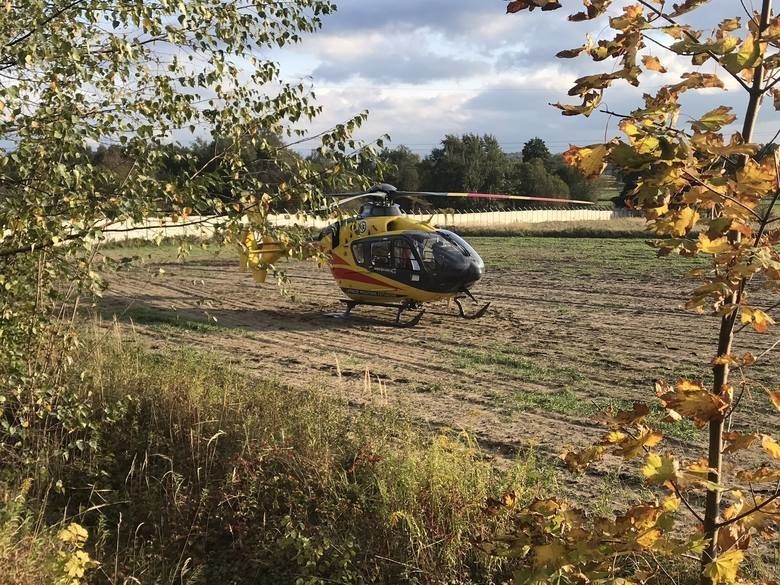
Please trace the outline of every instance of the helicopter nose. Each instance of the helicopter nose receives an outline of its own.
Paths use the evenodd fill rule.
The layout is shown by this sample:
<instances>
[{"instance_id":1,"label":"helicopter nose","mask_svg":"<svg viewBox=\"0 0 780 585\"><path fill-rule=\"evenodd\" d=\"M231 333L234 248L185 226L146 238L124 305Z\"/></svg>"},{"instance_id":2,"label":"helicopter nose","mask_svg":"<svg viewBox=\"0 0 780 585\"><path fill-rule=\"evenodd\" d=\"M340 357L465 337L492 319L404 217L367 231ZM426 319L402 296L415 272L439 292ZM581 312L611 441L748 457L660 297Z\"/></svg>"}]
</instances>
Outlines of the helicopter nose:
<instances>
[{"instance_id":1,"label":"helicopter nose","mask_svg":"<svg viewBox=\"0 0 780 585\"><path fill-rule=\"evenodd\" d=\"M483 273L483 268L482 262L472 261L464 268L463 275L464 288L468 288L479 280Z\"/></svg>"}]
</instances>

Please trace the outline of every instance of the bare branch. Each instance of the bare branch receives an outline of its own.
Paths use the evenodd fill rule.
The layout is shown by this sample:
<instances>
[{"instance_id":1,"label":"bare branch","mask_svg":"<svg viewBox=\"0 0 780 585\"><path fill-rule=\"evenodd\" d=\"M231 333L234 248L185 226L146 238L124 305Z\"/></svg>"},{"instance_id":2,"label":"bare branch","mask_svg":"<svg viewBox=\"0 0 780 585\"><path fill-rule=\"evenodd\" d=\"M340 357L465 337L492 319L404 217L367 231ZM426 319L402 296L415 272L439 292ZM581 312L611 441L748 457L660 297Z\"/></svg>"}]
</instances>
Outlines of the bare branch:
<instances>
[{"instance_id":1,"label":"bare branch","mask_svg":"<svg viewBox=\"0 0 780 585\"><path fill-rule=\"evenodd\" d=\"M776 490L774 494L761 503L746 511L728 520L716 524L717 528L719 529L734 523L759 511L780 497L780 490Z\"/></svg>"}]
</instances>

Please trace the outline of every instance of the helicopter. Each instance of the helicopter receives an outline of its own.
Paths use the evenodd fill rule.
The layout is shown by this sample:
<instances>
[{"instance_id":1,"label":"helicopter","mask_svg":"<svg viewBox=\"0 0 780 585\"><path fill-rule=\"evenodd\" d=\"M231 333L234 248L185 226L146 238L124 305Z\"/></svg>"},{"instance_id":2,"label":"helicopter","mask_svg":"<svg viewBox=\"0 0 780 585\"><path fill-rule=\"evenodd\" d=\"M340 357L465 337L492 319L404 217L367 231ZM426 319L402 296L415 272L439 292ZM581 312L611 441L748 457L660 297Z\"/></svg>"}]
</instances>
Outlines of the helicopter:
<instances>
[{"instance_id":1,"label":"helicopter","mask_svg":"<svg viewBox=\"0 0 780 585\"><path fill-rule=\"evenodd\" d=\"M462 305L467 298L475 305L479 304L470 290L484 275L485 264L475 249L461 237L450 230L439 228L405 214L396 200L400 198L457 197L563 203L588 204L592 202L497 194L401 191L391 185L382 183L362 192L337 194L337 205L360 199L366 199L356 216L339 219L320 231L314 242L320 251L328 255L331 273L347 299L340 299L347 307L339 316L348 317L353 309L362 304L396 309L394 326L409 327L417 325L425 312L422 304L442 300L453 300L458 309L458 316L468 320L483 317L491 303L485 303L469 313ZM240 247L242 271L251 270L258 281L265 281L267 269L285 253L274 239L267 235L258 241L250 230L244 230ZM417 313L408 320L402 322L402 314L412 311Z\"/></svg>"}]
</instances>

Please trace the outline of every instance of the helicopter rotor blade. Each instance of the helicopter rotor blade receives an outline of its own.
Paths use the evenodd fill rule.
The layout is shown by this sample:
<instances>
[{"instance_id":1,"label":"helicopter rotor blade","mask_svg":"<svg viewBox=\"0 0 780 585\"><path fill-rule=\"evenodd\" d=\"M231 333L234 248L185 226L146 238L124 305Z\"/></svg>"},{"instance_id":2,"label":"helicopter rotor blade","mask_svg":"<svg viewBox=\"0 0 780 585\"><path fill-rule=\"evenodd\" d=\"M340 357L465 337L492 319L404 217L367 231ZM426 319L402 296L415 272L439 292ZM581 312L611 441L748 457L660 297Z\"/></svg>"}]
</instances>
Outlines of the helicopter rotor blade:
<instances>
[{"instance_id":1,"label":"helicopter rotor blade","mask_svg":"<svg viewBox=\"0 0 780 585\"><path fill-rule=\"evenodd\" d=\"M563 199L500 194L472 193L448 192L429 192L407 191L394 191L393 196L403 197L408 196L433 197L458 198L492 199L503 200L535 201L549 203L577 204L594 205L593 202L581 200Z\"/></svg>"}]
</instances>

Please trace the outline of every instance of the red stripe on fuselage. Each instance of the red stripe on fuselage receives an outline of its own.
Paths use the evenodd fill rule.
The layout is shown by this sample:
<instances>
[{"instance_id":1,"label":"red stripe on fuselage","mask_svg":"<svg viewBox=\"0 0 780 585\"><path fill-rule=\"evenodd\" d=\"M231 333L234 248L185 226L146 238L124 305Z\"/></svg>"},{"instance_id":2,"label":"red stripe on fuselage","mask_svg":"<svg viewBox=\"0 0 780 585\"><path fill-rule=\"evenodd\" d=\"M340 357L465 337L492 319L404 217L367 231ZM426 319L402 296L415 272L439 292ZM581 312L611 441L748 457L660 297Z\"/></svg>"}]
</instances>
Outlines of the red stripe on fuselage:
<instances>
[{"instance_id":1,"label":"red stripe on fuselage","mask_svg":"<svg viewBox=\"0 0 780 585\"><path fill-rule=\"evenodd\" d=\"M331 271L336 279L344 279L362 283L385 287L387 288L398 289L396 286L383 282L365 274L360 273L350 269L335 267L331 267Z\"/></svg>"},{"instance_id":2,"label":"red stripe on fuselage","mask_svg":"<svg viewBox=\"0 0 780 585\"><path fill-rule=\"evenodd\" d=\"M331 254L331 265L348 265L348 263L343 259L342 258L335 254Z\"/></svg>"}]
</instances>

